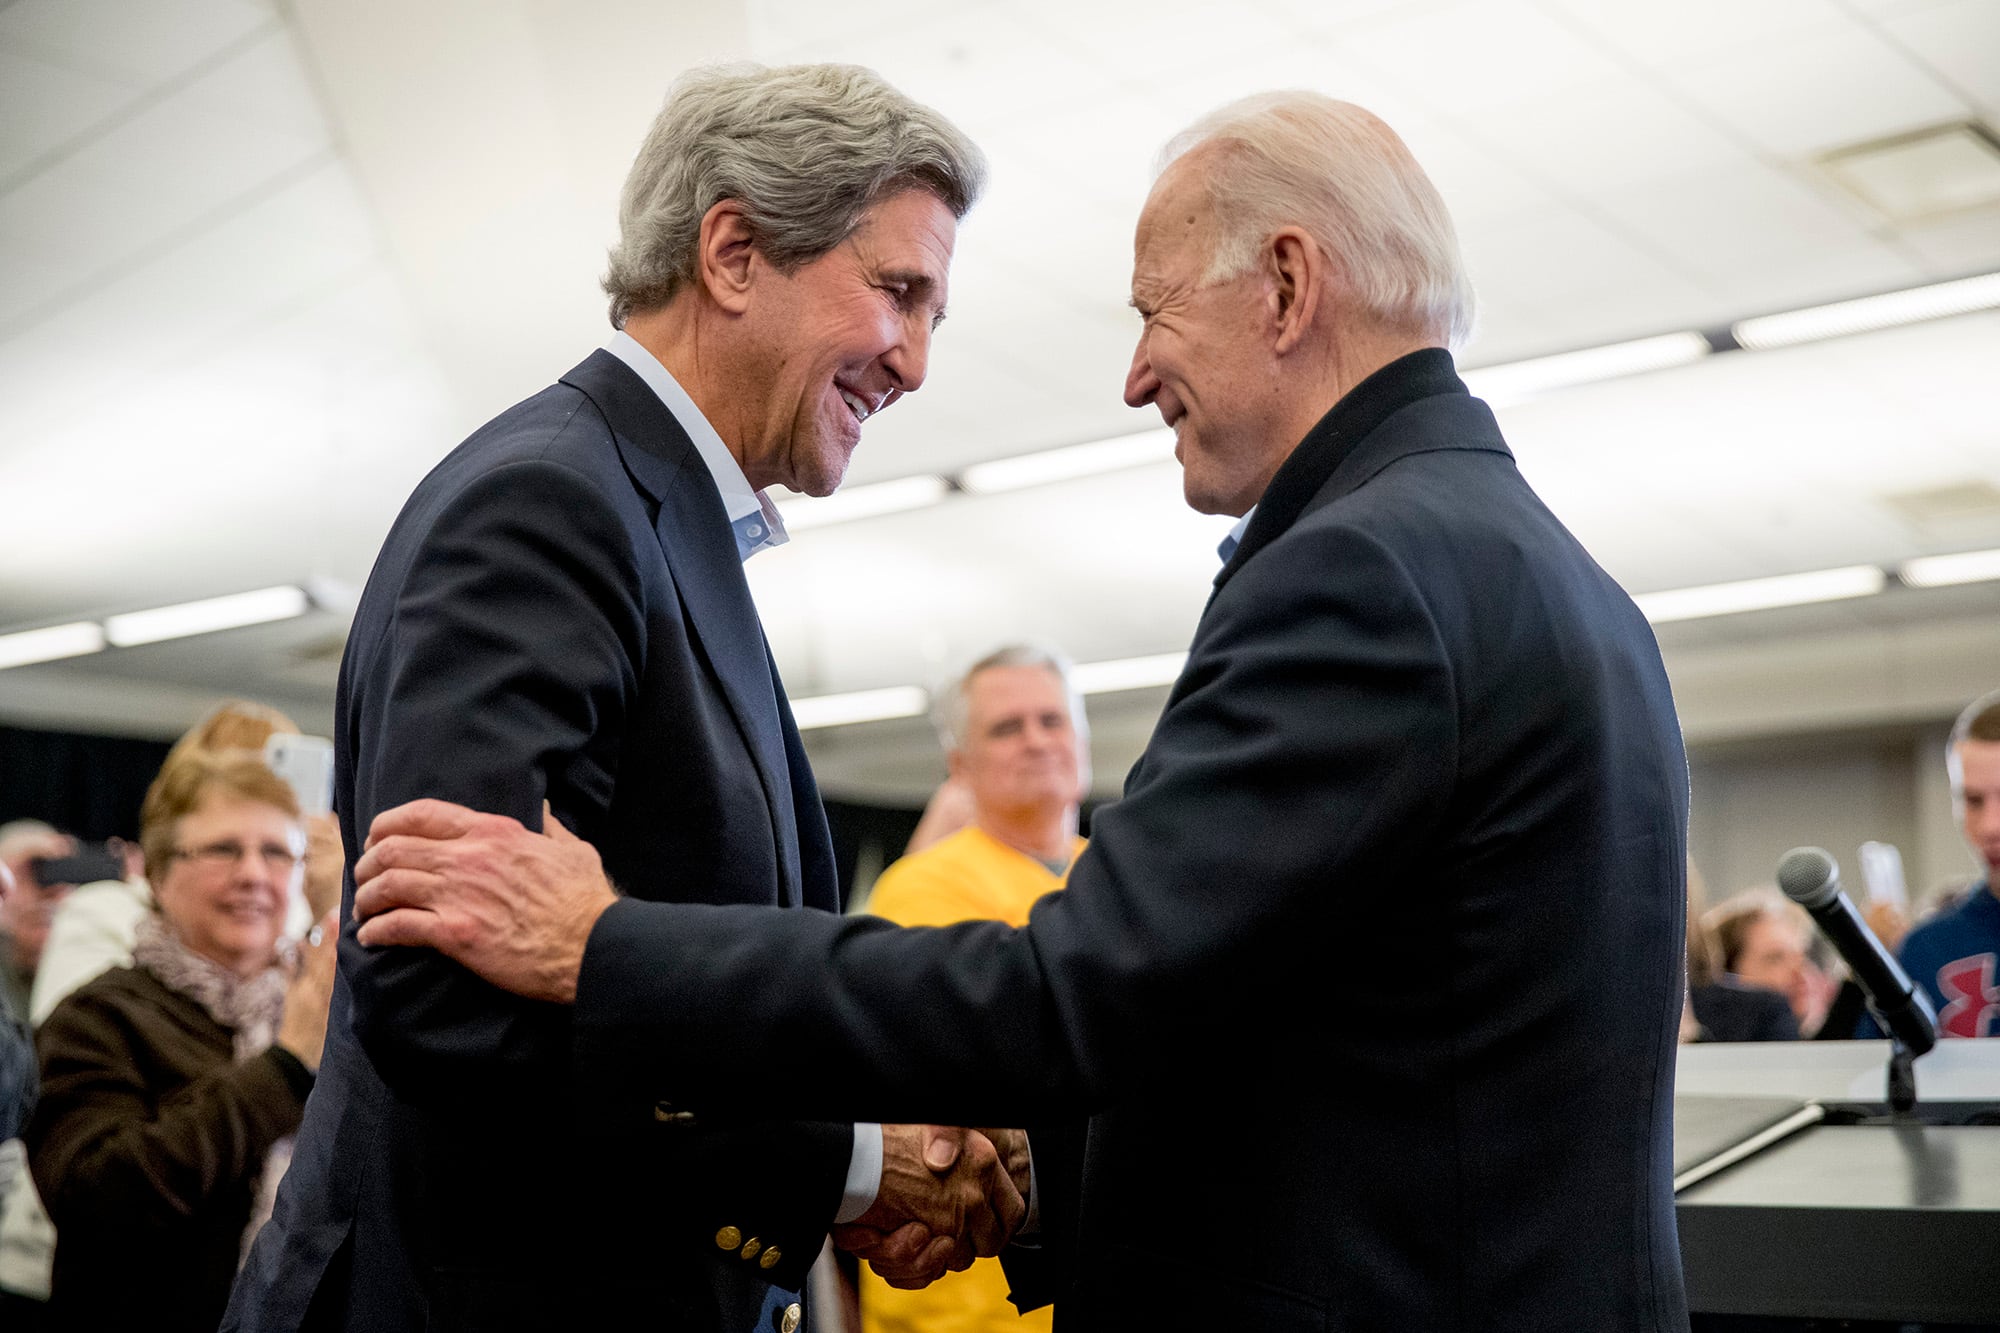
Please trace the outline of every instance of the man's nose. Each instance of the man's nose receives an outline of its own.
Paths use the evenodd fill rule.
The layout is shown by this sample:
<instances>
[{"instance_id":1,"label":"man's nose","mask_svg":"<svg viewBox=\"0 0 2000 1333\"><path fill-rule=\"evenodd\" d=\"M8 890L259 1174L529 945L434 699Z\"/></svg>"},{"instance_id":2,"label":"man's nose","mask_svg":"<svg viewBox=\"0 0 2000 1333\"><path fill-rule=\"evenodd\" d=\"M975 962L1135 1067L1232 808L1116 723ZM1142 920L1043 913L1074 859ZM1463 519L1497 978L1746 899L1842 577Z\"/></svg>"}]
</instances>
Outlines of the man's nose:
<instances>
[{"instance_id":1,"label":"man's nose","mask_svg":"<svg viewBox=\"0 0 2000 1333\"><path fill-rule=\"evenodd\" d=\"M1124 400L1129 407L1137 408L1144 407L1152 402L1160 387L1160 382L1151 365L1146 348L1146 337L1142 334L1136 346L1124 388Z\"/></svg>"},{"instance_id":2,"label":"man's nose","mask_svg":"<svg viewBox=\"0 0 2000 1333\"><path fill-rule=\"evenodd\" d=\"M910 322L904 335L882 360L889 375L893 388L898 395L912 393L921 387L927 375L928 355L932 332L928 318L919 318Z\"/></svg>"}]
</instances>

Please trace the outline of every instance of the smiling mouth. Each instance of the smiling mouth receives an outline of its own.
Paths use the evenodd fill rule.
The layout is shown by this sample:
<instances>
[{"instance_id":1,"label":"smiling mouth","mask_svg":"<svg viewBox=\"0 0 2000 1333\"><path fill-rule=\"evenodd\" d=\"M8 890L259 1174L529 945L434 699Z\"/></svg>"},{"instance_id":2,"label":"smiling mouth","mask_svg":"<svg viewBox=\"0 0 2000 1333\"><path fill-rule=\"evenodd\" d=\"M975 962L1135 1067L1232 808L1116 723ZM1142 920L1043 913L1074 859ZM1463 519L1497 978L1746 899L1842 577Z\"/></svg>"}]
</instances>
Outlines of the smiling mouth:
<instances>
[{"instance_id":1,"label":"smiling mouth","mask_svg":"<svg viewBox=\"0 0 2000 1333\"><path fill-rule=\"evenodd\" d=\"M865 422L878 408L872 405L867 399L844 388L836 386L840 398L854 416L857 423Z\"/></svg>"}]
</instances>

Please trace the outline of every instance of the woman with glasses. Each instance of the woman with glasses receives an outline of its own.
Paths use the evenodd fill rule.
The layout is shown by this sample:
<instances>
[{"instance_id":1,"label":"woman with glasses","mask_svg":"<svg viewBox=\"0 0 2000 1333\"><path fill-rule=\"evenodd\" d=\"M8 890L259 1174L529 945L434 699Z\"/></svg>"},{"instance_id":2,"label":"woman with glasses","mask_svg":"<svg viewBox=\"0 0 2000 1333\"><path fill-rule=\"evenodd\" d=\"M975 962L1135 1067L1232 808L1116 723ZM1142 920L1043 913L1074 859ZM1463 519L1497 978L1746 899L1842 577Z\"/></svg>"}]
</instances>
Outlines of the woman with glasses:
<instances>
[{"instance_id":1,"label":"woman with glasses","mask_svg":"<svg viewBox=\"0 0 2000 1333\"><path fill-rule=\"evenodd\" d=\"M26 1136L32 1172L59 1233L47 1316L55 1329L212 1330L219 1323L241 1255L273 1196L320 1059L333 973L333 933L300 951L281 936L305 851L305 834L292 790L256 757L240 753L191 753L164 767L143 806L141 840L156 910L140 923L131 966L108 971L61 1001L37 1033L44 1090Z\"/></svg>"}]
</instances>

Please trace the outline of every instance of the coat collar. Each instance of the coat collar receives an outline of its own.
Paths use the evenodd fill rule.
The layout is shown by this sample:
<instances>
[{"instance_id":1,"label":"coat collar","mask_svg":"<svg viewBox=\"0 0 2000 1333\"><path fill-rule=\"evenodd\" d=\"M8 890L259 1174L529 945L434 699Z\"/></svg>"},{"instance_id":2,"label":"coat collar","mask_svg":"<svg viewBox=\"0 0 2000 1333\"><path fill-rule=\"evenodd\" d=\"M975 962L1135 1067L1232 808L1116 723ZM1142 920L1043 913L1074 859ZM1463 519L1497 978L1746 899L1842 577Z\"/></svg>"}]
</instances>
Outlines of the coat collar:
<instances>
[{"instance_id":1,"label":"coat collar","mask_svg":"<svg viewBox=\"0 0 2000 1333\"><path fill-rule=\"evenodd\" d=\"M1407 355L1377 370L1345 395L1311 429L1274 475L1237 547L1215 578L1219 589L1251 558L1292 526L1318 496L1330 489L1333 498L1350 493L1391 461L1407 454L1455 447L1509 453L1489 412L1472 398L1456 372L1450 352L1430 347ZM1437 396L1452 396L1479 409L1462 438L1441 440L1432 435L1382 431L1382 427L1404 407Z\"/></svg>"}]
</instances>

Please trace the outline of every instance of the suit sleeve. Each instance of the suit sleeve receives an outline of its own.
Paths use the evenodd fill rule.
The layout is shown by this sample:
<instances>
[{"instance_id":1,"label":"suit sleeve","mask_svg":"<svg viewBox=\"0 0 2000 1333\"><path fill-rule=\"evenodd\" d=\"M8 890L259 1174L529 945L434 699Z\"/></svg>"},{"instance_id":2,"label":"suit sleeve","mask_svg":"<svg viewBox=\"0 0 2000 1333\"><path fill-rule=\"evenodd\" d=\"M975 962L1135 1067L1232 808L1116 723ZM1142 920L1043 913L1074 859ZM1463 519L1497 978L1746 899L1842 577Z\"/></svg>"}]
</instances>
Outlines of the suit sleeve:
<instances>
[{"instance_id":1,"label":"suit sleeve","mask_svg":"<svg viewBox=\"0 0 2000 1333\"><path fill-rule=\"evenodd\" d=\"M435 518L395 598L391 626L374 648L383 658L360 665L374 688L354 719L353 827L362 838L376 813L422 796L453 800L541 827L543 799L571 818L606 805L609 792L581 791L572 782L577 757L590 746L616 746L633 692L643 624L636 567L619 518L586 477L562 465L528 461L495 469L461 491ZM351 1028L384 1078L405 1097L470 1096L566 1055L567 1017L559 1008L516 999L429 950L362 948L351 917L343 925L340 962L352 997Z\"/></svg>"},{"instance_id":2,"label":"suit sleeve","mask_svg":"<svg viewBox=\"0 0 2000 1333\"><path fill-rule=\"evenodd\" d=\"M1366 966L1367 935L1348 915L1426 852L1451 798L1458 753L1454 680L1434 621L1400 560L1368 535L1330 525L1297 529L1244 568L1210 605L1192 657L1123 800L1099 813L1066 892L1041 901L1024 929L992 923L901 929L885 921L623 900L606 911L592 934L579 982L579 1012L635 1061L649 1062L692 1103L754 1101L772 1068L788 1070L800 1112L892 1121L1039 1124L1095 1111L1148 1076L1198 1083L1204 1068L1224 1064L1232 1028L1276 1014L1344 962Z\"/></svg>"}]
</instances>

